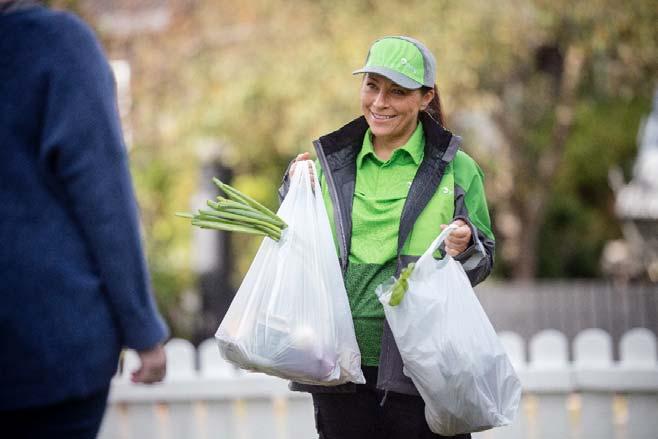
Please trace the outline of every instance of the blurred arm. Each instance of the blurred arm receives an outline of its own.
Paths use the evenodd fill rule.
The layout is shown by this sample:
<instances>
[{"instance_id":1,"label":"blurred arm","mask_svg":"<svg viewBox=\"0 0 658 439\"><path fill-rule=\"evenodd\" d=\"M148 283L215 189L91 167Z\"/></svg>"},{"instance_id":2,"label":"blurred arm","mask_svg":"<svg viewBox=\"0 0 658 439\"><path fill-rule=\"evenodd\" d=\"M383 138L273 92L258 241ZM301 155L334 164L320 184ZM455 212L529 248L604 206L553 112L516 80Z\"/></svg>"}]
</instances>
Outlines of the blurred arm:
<instances>
[{"instance_id":1,"label":"blurred arm","mask_svg":"<svg viewBox=\"0 0 658 439\"><path fill-rule=\"evenodd\" d=\"M78 19L68 18L65 23L66 32L62 32L62 44L58 47L60 62L53 64L49 77L40 154L48 169L55 177L55 190L63 194L65 203L81 230L91 255L94 260L118 324L123 345L140 351L153 348L167 336L167 329L155 308L141 242L136 201L134 195L118 116L113 75L101 49L91 31Z\"/></svg>"}]
</instances>

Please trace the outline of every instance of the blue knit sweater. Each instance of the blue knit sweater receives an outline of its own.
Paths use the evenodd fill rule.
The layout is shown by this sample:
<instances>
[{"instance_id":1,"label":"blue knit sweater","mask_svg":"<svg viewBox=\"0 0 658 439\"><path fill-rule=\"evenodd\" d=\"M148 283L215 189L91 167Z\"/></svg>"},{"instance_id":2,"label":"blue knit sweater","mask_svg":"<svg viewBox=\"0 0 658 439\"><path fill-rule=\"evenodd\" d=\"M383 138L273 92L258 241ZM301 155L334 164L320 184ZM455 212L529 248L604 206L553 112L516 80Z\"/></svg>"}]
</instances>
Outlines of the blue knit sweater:
<instances>
[{"instance_id":1,"label":"blue knit sweater","mask_svg":"<svg viewBox=\"0 0 658 439\"><path fill-rule=\"evenodd\" d=\"M102 50L90 29L75 16L38 6L0 15L0 410L42 405L92 393L106 386L116 370L119 351L122 346L140 350L154 346L166 337L167 331L154 306L140 240L137 210L117 112L114 79Z\"/></svg>"}]
</instances>

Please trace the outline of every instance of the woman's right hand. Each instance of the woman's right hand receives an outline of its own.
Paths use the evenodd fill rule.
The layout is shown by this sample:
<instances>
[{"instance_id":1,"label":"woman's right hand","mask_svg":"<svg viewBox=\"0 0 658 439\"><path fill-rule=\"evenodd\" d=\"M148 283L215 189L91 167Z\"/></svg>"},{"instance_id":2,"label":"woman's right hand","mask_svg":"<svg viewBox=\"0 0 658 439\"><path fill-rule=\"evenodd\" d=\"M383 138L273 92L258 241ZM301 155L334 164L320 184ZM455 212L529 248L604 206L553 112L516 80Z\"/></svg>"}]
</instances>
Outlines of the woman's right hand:
<instances>
[{"instance_id":1,"label":"woman's right hand","mask_svg":"<svg viewBox=\"0 0 658 439\"><path fill-rule=\"evenodd\" d=\"M305 153L298 154L294 160L292 166L290 167L289 176L291 179L294 174L294 171L297 164L298 163L296 162L309 160L310 156L310 152L303 152ZM309 162L309 170L311 174L311 181L313 181L313 169L311 164Z\"/></svg>"},{"instance_id":2,"label":"woman's right hand","mask_svg":"<svg viewBox=\"0 0 658 439\"><path fill-rule=\"evenodd\" d=\"M297 165L297 162L302 161L306 161L310 159L310 155L309 152L305 152L296 156L290 168L289 174L289 178L293 177L295 169ZM315 194L315 183L314 185L315 177L314 170L312 161L308 161L309 176L312 190Z\"/></svg>"}]
</instances>

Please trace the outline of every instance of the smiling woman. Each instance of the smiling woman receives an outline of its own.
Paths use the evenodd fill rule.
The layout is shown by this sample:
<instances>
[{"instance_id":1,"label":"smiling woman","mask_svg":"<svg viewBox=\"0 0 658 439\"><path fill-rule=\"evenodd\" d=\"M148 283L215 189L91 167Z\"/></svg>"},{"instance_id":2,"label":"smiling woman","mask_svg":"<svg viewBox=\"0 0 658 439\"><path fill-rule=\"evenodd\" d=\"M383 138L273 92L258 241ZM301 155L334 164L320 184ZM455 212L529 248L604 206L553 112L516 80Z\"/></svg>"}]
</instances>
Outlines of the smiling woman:
<instances>
[{"instance_id":1,"label":"smiling woman","mask_svg":"<svg viewBox=\"0 0 658 439\"><path fill-rule=\"evenodd\" d=\"M413 90L402 87L384 76L374 73L367 73L364 77L361 90L361 108L370 128L373 138L373 144L376 156L384 160L388 160L395 149L404 145L414 132L418 124L418 112L426 109L434 96L434 90L421 91L420 89Z\"/></svg>"},{"instance_id":2,"label":"smiling woman","mask_svg":"<svg viewBox=\"0 0 658 439\"><path fill-rule=\"evenodd\" d=\"M447 224L452 223L458 226L445 242L445 252L461 262L473 286L487 277L491 270L494 241L483 188L482 174L477 164L460 149L461 139L444 128L438 95L435 85L436 64L434 56L421 42L408 37L382 37L371 46L364 67L353 73L363 75L360 90L361 117L314 142L321 193L328 213L342 268L366 383L319 387L292 383L292 389L312 392L316 416L316 425L321 438L328 439L374 438L417 439L441 437L430 430L424 415L424 403L411 380L404 375L402 361L390 329L385 322L384 311L374 292L377 287L419 257ZM285 198L288 186L287 174L279 194ZM305 152L295 160L307 160L310 154ZM456 437L468 438L468 434Z\"/></svg>"}]
</instances>

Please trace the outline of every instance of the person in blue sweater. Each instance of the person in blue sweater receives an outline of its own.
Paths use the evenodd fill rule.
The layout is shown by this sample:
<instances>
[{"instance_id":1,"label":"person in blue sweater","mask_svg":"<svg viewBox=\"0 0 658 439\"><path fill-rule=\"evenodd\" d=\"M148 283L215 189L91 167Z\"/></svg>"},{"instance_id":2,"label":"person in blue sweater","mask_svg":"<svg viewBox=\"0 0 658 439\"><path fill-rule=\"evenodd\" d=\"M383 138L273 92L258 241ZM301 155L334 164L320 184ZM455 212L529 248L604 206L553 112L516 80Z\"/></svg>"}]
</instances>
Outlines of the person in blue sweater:
<instances>
[{"instance_id":1,"label":"person in blue sweater","mask_svg":"<svg viewBox=\"0 0 658 439\"><path fill-rule=\"evenodd\" d=\"M33 0L0 0L0 436L10 438L93 438L97 433L105 410L110 380L116 371L121 348L136 349L141 359L141 367L132 374L134 382L151 383L164 378L166 361L162 344L169 333L154 305L139 232L138 214L117 109L115 85L111 69L93 32L73 14L52 11Z\"/></svg>"}]
</instances>

